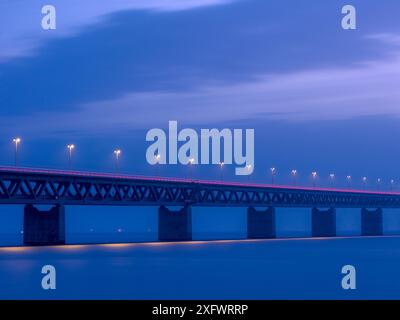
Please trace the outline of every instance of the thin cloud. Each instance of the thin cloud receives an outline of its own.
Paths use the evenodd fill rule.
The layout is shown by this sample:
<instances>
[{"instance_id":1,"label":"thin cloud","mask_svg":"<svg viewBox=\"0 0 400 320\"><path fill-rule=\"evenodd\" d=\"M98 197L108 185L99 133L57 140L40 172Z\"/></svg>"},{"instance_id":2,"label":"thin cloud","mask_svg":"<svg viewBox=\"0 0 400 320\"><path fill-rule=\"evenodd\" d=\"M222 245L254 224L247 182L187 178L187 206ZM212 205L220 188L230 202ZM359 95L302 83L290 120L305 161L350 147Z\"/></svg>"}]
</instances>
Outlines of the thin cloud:
<instances>
[{"instance_id":1,"label":"thin cloud","mask_svg":"<svg viewBox=\"0 0 400 320\"><path fill-rule=\"evenodd\" d=\"M189 91L132 93L118 99L81 105L79 111L60 114L38 114L28 119L20 118L4 119L3 129L17 122L38 133L55 133L67 130L88 134L111 131L118 128L118 132L135 129L165 126L168 120L175 119L184 124L214 125L219 126L227 122L253 118L260 119L275 119L291 121L314 121L350 119L365 116L378 116L385 115L400 116L400 92L397 87L400 82L400 51L388 59L366 62L355 67L345 68L307 70L283 74L271 74L260 76L256 80L232 85L217 85ZM43 122L47 124L44 129Z\"/></svg>"},{"instance_id":2,"label":"thin cloud","mask_svg":"<svg viewBox=\"0 0 400 320\"><path fill-rule=\"evenodd\" d=\"M225 5L237 0L120 0L107 1L89 0L70 0L66 1L62 0L53 0L51 4L55 6L57 11L57 30L53 31L43 31L41 28L41 9L43 5L43 1L39 0L32 0L23 3L12 0L0 2L0 11L2 14L0 21L0 28L3 32L0 33L0 63L4 63L16 58L32 56L40 46L46 41L53 38L70 36L78 32L83 28L98 23L107 16L117 12L128 10L142 10L158 12L165 12L189 10L209 6Z\"/></svg>"},{"instance_id":3,"label":"thin cloud","mask_svg":"<svg viewBox=\"0 0 400 320\"><path fill-rule=\"evenodd\" d=\"M400 46L400 35L389 33L378 33L374 34L366 35L365 38L366 39L383 42L383 43L396 46Z\"/></svg>"}]
</instances>

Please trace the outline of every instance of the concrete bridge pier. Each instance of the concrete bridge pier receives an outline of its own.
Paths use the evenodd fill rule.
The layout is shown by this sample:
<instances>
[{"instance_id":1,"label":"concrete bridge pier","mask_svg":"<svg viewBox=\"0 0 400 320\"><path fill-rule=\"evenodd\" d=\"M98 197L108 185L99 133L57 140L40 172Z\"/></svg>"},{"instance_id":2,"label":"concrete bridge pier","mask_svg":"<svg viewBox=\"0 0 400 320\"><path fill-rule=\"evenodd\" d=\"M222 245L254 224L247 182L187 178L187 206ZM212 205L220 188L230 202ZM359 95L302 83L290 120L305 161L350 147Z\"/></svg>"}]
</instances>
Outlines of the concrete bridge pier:
<instances>
[{"instance_id":1,"label":"concrete bridge pier","mask_svg":"<svg viewBox=\"0 0 400 320\"><path fill-rule=\"evenodd\" d=\"M327 210L320 210L317 208L312 208L312 237L336 237L336 208L331 208Z\"/></svg>"},{"instance_id":2,"label":"concrete bridge pier","mask_svg":"<svg viewBox=\"0 0 400 320\"><path fill-rule=\"evenodd\" d=\"M383 213L382 208L380 208L373 210L369 210L365 208L363 208L361 212L361 234L364 236L378 236L383 235Z\"/></svg>"},{"instance_id":3,"label":"concrete bridge pier","mask_svg":"<svg viewBox=\"0 0 400 320\"><path fill-rule=\"evenodd\" d=\"M267 239L276 238L276 234L275 209L274 207L270 207L265 210L257 210L253 207L249 207L247 211L247 234L248 239Z\"/></svg>"},{"instance_id":4,"label":"concrete bridge pier","mask_svg":"<svg viewBox=\"0 0 400 320\"><path fill-rule=\"evenodd\" d=\"M177 211L173 211L164 206L159 207L158 218L158 239L161 241L192 241L192 219L191 208L188 204L181 209Z\"/></svg>"},{"instance_id":5,"label":"concrete bridge pier","mask_svg":"<svg viewBox=\"0 0 400 320\"><path fill-rule=\"evenodd\" d=\"M41 211L30 204L24 206L24 245L58 245L65 244L65 208L61 205L57 205L47 211Z\"/></svg>"}]
</instances>

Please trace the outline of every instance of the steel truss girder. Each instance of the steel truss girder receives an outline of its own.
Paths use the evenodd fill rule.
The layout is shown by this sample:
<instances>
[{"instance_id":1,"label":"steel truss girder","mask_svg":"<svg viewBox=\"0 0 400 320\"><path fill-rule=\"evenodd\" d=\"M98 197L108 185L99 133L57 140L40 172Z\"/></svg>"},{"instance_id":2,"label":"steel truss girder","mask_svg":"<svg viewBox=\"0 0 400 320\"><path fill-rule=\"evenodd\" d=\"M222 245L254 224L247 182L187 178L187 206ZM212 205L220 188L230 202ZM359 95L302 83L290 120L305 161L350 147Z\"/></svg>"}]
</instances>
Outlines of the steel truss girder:
<instances>
[{"instance_id":1,"label":"steel truss girder","mask_svg":"<svg viewBox=\"0 0 400 320\"><path fill-rule=\"evenodd\" d=\"M263 187L214 183L165 180L110 178L104 178L68 175L48 174L31 174L6 172L0 174L0 204L50 204L79 205L92 205L157 206L162 205L179 206L188 204L198 206L221 206L290 207L328 207L361 208L365 207L400 208L400 195L395 194L317 190L294 188L285 188Z\"/></svg>"}]
</instances>

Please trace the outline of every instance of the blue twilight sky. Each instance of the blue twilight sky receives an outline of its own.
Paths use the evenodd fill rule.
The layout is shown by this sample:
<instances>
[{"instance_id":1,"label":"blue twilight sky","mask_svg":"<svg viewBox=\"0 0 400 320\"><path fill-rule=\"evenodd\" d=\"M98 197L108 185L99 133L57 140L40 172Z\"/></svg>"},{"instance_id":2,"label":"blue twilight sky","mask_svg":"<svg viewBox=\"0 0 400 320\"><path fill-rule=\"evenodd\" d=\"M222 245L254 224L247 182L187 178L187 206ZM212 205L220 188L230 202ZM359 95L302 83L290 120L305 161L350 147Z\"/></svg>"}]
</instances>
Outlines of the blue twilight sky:
<instances>
[{"instance_id":1,"label":"blue twilight sky","mask_svg":"<svg viewBox=\"0 0 400 320\"><path fill-rule=\"evenodd\" d=\"M13 164L12 137L21 136L21 163L27 166L66 167L66 143L75 143L74 168L107 171L113 170L113 151L117 146L123 150L121 167L129 173L155 174L145 159L146 131L155 127L167 128L168 120L179 120L179 127L210 128L255 128L256 165L253 180L266 180L269 166L277 166L280 182L288 182L290 169L298 168L303 183L307 183L310 172L317 169L323 184L331 170L336 172L340 181L350 173L357 184L365 174L369 177L371 188L378 177L400 179L397 166L400 155L398 144L400 129L400 25L399 20L400 4L398 0L305 1L282 0L103 0L71 0L31 1L1 0L0 9L0 164ZM41 6L52 3L57 8L57 29L52 31L41 30ZM341 27L341 6L350 3L356 7L358 30L345 31ZM195 169L195 177L218 177L218 169L208 166ZM163 167L160 173L168 175L187 175L187 167ZM227 168L226 175L233 179L233 168Z\"/></svg>"}]
</instances>

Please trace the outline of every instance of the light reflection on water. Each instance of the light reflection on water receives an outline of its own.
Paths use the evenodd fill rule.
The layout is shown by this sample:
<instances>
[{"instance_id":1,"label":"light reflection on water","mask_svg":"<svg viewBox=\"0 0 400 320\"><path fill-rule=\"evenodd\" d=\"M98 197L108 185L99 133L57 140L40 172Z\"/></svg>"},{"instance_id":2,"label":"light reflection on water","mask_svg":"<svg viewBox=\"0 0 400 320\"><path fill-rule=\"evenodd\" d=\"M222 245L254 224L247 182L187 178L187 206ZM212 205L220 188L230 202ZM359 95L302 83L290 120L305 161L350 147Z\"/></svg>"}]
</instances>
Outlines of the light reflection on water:
<instances>
[{"instance_id":1,"label":"light reflection on water","mask_svg":"<svg viewBox=\"0 0 400 320\"><path fill-rule=\"evenodd\" d=\"M68 245L53 247L14 247L0 248L0 282L2 286L0 298L78 298L158 299L241 299L294 298L400 298L400 237L395 237L370 238L256 240L236 240L206 241L175 243L122 243L87 245ZM341 267L346 264L353 264L359 271L357 282L359 286L355 292L345 292L340 288ZM55 265L57 272L57 291L45 291L41 289L41 267L46 264Z\"/></svg>"}]
</instances>

